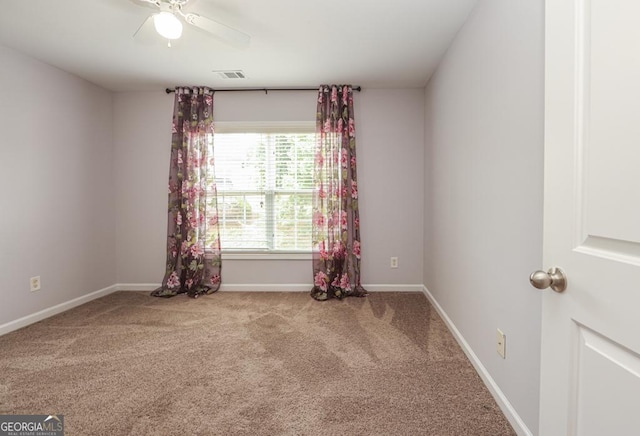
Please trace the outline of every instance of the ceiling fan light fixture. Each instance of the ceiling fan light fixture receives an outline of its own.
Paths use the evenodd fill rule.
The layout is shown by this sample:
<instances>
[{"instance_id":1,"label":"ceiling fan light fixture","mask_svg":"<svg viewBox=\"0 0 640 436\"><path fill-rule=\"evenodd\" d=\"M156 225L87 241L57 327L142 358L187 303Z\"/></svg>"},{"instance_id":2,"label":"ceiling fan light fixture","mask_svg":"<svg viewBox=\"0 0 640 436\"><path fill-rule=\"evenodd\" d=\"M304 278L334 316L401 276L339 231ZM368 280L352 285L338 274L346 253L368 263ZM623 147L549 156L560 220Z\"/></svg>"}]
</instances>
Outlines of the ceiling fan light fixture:
<instances>
[{"instance_id":1,"label":"ceiling fan light fixture","mask_svg":"<svg viewBox=\"0 0 640 436\"><path fill-rule=\"evenodd\" d=\"M157 33L166 38L170 40L180 38L182 33L182 24L180 21L172 12L162 11L154 16L154 25Z\"/></svg>"}]
</instances>

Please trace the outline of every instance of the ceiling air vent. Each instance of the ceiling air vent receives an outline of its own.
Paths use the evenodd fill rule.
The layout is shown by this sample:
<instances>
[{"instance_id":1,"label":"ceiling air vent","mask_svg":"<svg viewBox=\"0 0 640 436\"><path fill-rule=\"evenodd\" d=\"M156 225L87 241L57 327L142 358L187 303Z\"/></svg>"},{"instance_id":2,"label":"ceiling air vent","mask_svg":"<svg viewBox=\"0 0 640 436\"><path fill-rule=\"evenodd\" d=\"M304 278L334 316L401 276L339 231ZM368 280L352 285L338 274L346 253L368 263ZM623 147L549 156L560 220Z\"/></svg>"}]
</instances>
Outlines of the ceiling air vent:
<instances>
[{"instance_id":1,"label":"ceiling air vent","mask_svg":"<svg viewBox=\"0 0 640 436\"><path fill-rule=\"evenodd\" d=\"M216 71L212 71L215 73L223 79L245 79L246 77L243 71L241 70Z\"/></svg>"}]
</instances>

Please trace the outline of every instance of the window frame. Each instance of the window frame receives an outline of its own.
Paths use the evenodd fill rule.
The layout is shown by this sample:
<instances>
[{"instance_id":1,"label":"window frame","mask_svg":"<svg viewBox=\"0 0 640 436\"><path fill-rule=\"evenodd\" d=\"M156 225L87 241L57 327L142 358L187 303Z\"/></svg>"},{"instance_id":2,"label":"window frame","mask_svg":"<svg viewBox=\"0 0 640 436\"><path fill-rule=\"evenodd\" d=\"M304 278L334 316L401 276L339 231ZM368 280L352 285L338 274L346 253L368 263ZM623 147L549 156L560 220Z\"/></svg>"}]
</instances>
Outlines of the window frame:
<instances>
[{"instance_id":1,"label":"window frame","mask_svg":"<svg viewBox=\"0 0 640 436\"><path fill-rule=\"evenodd\" d=\"M269 134L273 133L310 134L316 134L316 121L295 121L291 122L267 121L258 122L232 121L214 121L214 156L215 154L215 135L220 134L247 133ZM312 260L312 248L305 250L245 249L231 249L222 247L222 259L235 260ZM238 194L265 194L265 204L273 204L276 195L289 194L298 194L313 193L312 189L293 189L279 190L275 189L262 191L234 191ZM222 191L218 188L218 193Z\"/></svg>"}]
</instances>

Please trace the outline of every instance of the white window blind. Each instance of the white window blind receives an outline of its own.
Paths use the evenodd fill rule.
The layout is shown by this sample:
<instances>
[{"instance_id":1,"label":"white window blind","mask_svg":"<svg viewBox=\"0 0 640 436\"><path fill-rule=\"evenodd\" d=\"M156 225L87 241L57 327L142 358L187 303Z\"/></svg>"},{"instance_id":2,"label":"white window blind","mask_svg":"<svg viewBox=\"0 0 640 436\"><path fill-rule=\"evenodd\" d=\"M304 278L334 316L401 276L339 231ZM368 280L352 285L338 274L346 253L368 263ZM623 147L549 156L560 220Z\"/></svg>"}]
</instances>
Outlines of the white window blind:
<instances>
[{"instance_id":1,"label":"white window blind","mask_svg":"<svg viewBox=\"0 0 640 436\"><path fill-rule=\"evenodd\" d=\"M223 252L311 252L311 220L315 133L314 123L294 124L271 124L217 123L214 138L215 174L217 190L220 236Z\"/></svg>"}]
</instances>

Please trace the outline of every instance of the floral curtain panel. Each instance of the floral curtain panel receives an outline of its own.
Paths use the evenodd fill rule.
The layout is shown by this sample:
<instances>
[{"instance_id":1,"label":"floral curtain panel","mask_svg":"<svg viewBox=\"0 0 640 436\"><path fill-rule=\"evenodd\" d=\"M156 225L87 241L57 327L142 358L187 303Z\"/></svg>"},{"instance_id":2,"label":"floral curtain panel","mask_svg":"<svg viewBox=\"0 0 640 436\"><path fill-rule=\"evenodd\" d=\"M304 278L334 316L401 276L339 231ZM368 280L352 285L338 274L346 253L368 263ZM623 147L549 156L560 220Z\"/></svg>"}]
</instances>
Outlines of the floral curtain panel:
<instances>
[{"instance_id":1,"label":"floral curtain panel","mask_svg":"<svg viewBox=\"0 0 640 436\"><path fill-rule=\"evenodd\" d=\"M314 169L313 222L312 242L313 246L313 263L314 285L310 295L317 300L324 300L349 296L365 296L368 292L362 287L360 266L361 254L360 225L358 205L358 192L356 162L356 144L352 87L348 85L330 86L322 85L319 90L317 106L316 134L317 146Z\"/></svg>"},{"instance_id":2,"label":"floral curtain panel","mask_svg":"<svg viewBox=\"0 0 640 436\"><path fill-rule=\"evenodd\" d=\"M213 93L208 88L176 88L174 106L169 183L167 251L166 271L161 287L152 292L152 296L169 297L186 292L191 297L212 293L218 290L221 282L221 259L215 179L213 167Z\"/></svg>"}]
</instances>

